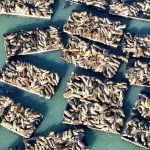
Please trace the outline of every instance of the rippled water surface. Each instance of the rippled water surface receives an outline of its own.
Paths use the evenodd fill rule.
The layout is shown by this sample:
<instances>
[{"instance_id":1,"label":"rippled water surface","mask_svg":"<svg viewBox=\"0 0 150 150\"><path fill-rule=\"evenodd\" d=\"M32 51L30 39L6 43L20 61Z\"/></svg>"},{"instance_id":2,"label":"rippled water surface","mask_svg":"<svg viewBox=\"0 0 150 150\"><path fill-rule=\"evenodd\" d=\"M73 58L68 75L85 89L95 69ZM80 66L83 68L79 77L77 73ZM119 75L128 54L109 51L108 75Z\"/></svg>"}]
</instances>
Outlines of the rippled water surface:
<instances>
[{"instance_id":1,"label":"rippled water surface","mask_svg":"<svg viewBox=\"0 0 150 150\"><path fill-rule=\"evenodd\" d=\"M60 59L61 51L56 51L58 52L53 52L35 55L29 56L25 56L14 58L19 60L29 62L40 67L48 70L52 70L58 72L61 76L61 82L55 94L52 99L47 101L39 97L5 85L0 84L5 87L6 90L10 90L11 96L17 102L19 102L25 106L33 108L34 110L43 114L44 115L44 119L39 127L33 136L38 136L38 135L47 133L48 131L66 129L70 127L65 125L61 124L64 109L65 109L67 103L63 97L63 94L65 90L67 81L71 72L74 71L81 74L85 74L102 78L98 73L92 73L89 71L77 68L72 65L67 63ZM37 27L45 27L50 25L54 25L60 27L62 31L63 25L66 21L72 10L85 10L99 16L107 16L107 14L100 13L99 11L93 10L86 7L74 5L66 9L63 8L65 0L56 0L55 14L52 21L44 21L36 19L22 18L23 17L0 16L0 67L2 68L6 60L5 52L3 44L3 34L5 33L17 31L22 30L26 30L33 29ZM120 139L120 136L101 132L88 129L85 128L86 138L90 146L91 150L141 150L143 149L133 145ZM23 149L24 149L22 141L22 138L2 127L0 127L0 150L2 150L18 145ZM122 22L127 24L127 31L138 33L142 32L145 33L150 33L150 23L141 21L124 19L123 18L108 16L115 20L121 20ZM131 86L126 94L124 103L124 107L126 115L126 119L128 121L131 108L142 88L135 87ZM120 68L118 75L114 80L117 81L122 81L125 64ZM63 40L65 44L67 39L66 34L63 34ZM120 49L114 51L117 53L121 53Z\"/></svg>"}]
</instances>

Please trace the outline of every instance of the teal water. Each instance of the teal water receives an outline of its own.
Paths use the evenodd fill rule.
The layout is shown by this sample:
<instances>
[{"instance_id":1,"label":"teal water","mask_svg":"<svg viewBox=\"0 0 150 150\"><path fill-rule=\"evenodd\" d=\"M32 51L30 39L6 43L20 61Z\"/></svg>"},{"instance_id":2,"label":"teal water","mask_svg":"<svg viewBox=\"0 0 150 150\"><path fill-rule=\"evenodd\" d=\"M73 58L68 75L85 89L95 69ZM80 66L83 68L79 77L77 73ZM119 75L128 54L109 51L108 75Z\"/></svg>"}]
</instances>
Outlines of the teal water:
<instances>
[{"instance_id":1,"label":"teal water","mask_svg":"<svg viewBox=\"0 0 150 150\"><path fill-rule=\"evenodd\" d=\"M48 131L66 129L70 127L62 124L62 120L63 112L66 106L66 100L62 97L65 90L67 81L71 72L74 71L78 73L83 74L94 76L101 78L99 74L95 73L85 70L77 68L70 64L60 59L61 51L56 51L58 52L53 52L28 56L22 56L14 59L28 62L48 70L52 70L59 73L62 79L60 84L55 94L52 99L47 101L44 99L34 95L3 84L0 84L6 88L6 90L10 90L11 96L16 102L20 102L24 106L33 108L33 110L39 112L43 114L44 118L41 124L33 136L37 136L42 134L46 134ZM62 30L63 25L66 21L72 10L85 10L99 16L107 16L107 14L100 13L99 11L93 10L83 6L74 5L66 9L63 8L65 0L56 0L55 14L52 21L44 21L36 19L32 19L12 16L0 16L0 67L2 68L6 60L5 50L3 44L3 34L6 33L22 30L28 30L33 29L37 27L45 27L51 25L59 26ZM86 138L91 150L142 150L142 148L133 145L128 142L121 140L120 136L118 135L109 134L98 131L96 131L85 128ZM24 150L22 138L15 134L0 126L0 150L2 150L18 145ZM121 20L122 22L127 24L127 31L138 33L150 33L150 23L135 20L125 19L117 17L111 17L115 20ZM142 88L130 86L125 98L124 103L124 107L126 115L126 122L130 116L130 112L131 108ZM120 69L115 81L122 81L125 63ZM63 40L65 44L67 39L66 34L63 34ZM116 53L121 53L120 49L113 51ZM144 89L147 91L150 89Z\"/></svg>"}]
</instances>

